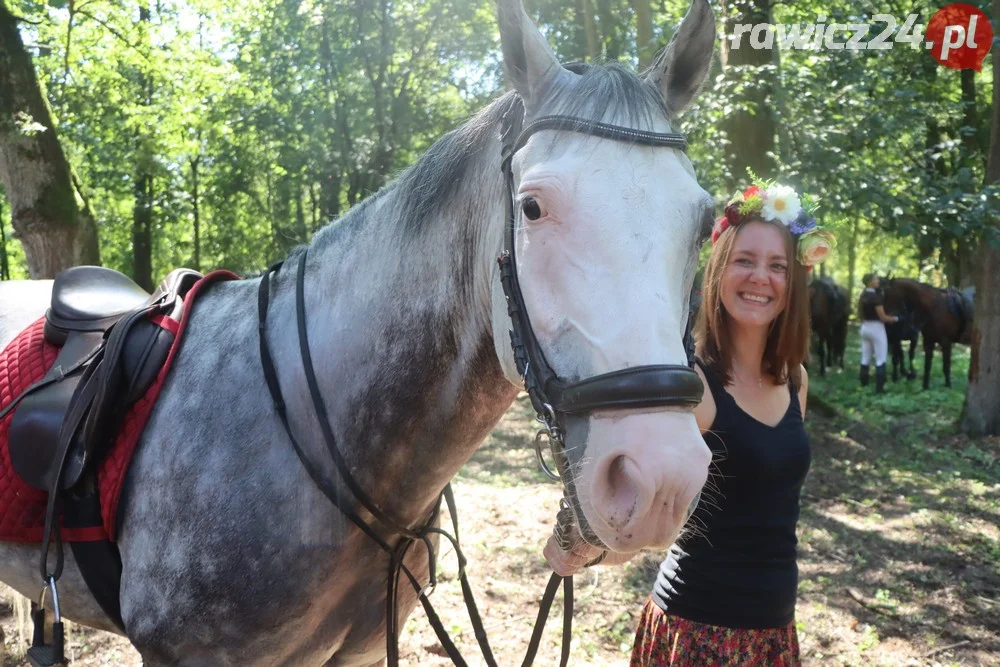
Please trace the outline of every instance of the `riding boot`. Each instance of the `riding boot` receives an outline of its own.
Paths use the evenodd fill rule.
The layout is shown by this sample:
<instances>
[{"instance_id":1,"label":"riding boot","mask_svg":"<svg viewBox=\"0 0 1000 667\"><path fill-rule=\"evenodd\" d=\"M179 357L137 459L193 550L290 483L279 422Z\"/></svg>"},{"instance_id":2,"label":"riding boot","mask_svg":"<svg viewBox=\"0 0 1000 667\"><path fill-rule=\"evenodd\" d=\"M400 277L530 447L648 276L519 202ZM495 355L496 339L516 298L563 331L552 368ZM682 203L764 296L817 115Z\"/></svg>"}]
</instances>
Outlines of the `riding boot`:
<instances>
[{"instance_id":1,"label":"riding boot","mask_svg":"<svg viewBox=\"0 0 1000 667\"><path fill-rule=\"evenodd\" d=\"M876 366L875 376L876 378L876 393L881 394L885 392L886 374L886 368L885 364Z\"/></svg>"},{"instance_id":2,"label":"riding boot","mask_svg":"<svg viewBox=\"0 0 1000 667\"><path fill-rule=\"evenodd\" d=\"M867 386L869 382L869 365L862 364L860 367L860 376L859 374L860 381L861 386Z\"/></svg>"}]
</instances>

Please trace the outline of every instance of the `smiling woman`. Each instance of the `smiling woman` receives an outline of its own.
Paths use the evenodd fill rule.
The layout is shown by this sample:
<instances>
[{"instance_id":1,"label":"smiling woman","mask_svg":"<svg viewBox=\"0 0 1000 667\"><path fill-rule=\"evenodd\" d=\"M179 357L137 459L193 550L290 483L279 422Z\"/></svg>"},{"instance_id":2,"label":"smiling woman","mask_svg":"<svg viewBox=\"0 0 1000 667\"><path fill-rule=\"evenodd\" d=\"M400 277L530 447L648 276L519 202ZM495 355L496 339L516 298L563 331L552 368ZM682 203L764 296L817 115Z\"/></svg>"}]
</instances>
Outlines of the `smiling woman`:
<instances>
[{"instance_id":1,"label":"smiling woman","mask_svg":"<svg viewBox=\"0 0 1000 667\"><path fill-rule=\"evenodd\" d=\"M793 236L786 228L756 217L743 222L734 232L720 236L713 250L713 259L706 268L703 290L703 304L696 330L701 349L700 358L728 385L734 371L734 357L741 348L740 332L747 327L765 327L768 333L759 372L754 368L740 369L752 374L758 386L765 375L782 384L790 380L799 385L800 365L807 355L808 335L808 297L805 268L795 260Z\"/></svg>"},{"instance_id":2,"label":"smiling woman","mask_svg":"<svg viewBox=\"0 0 1000 667\"><path fill-rule=\"evenodd\" d=\"M797 589L796 538L800 490L810 464L810 445L803 425L807 378L801 364L806 355L809 336L806 278L809 266L826 253L803 253L800 238L816 232L816 221L803 211L798 195L789 187L763 184L738 194L716 226L703 286L703 299L695 331L699 373L709 390L695 411L696 420L714 456L714 475L694 516L694 529L686 533L670 548L640 622L632 655L632 665L799 665L799 654L794 619Z\"/></svg>"}]
</instances>

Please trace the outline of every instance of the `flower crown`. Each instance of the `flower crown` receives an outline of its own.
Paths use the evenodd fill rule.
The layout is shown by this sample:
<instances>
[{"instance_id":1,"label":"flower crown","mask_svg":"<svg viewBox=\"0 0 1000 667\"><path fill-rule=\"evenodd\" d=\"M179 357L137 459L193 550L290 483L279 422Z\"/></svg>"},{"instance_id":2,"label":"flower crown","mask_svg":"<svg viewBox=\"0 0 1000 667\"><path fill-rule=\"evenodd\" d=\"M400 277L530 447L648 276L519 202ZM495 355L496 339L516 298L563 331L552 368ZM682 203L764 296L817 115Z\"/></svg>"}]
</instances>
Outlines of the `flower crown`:
<instances>
[{"instance_id":1,"label":"flower crown","mask_svg":"<svg viewBox=\"0 0 1000 667\"><path fill-rule=\"evenodd\" d=\"M737 226L749 218L758 218L787 227L797 240L797 259L809 271L816 265L822 263L836 246L836 238L831 232L820 228L814 215L818 201L807 195L800 197L793 188L770 181L761 180L748 170L754 183L743 192L737 192L729 201L721 218L717 221L712 234L713 246L726 229Z\"/></svg>"}]
</instances>

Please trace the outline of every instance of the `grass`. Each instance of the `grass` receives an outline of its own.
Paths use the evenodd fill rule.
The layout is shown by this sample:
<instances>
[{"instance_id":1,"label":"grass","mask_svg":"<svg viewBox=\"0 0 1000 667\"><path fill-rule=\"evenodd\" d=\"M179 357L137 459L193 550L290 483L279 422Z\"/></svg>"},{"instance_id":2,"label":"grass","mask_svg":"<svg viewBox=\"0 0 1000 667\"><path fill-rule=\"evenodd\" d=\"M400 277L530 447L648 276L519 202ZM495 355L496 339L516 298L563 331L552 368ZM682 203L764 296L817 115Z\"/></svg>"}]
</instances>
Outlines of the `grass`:
<instances>
[{"instance_id":1,"label":"grass","mask_svg":"<svg viewBox=\"0 0 1000 667\"><path fill-rule=\"evenodd\" d=\"M962 408L966 389L970 354L967 346L955 345L952 350L951 388L944 387L943 370L940 350L936 350L933 359L929 390L923 391L921 381L923 374L923 350L919 347L914 361L918 376L915 380L886 381L886 394L878 395L874 393L874 367L871 371L872 378L868 387L861 387L858 379L860 359L860 341L856 327L849 330L845 360L845 370L828 369L826 376L821 376L816 369L810 372L810 396L834 408L842 415L865 424L876 432L884 435L888 434L916 443L921 439L943 437L954 433Z\"/></svg>"},{"instance_id":2,"label":"grass","mask_svg":"<svg viewBox=\"0 0 1000 667\"><path fill-rule=\"evenodd\" d=\"M969 356L967 347L954 346L951 389L944 387L938 352L929 390L922 390L920 380L888 382L886 394L876 396L873 385L862 388L858 380L859 346L856 330L849 335L844 372L830 371L823 378L814 370L810 375L811 412L808 425L814 446L814 463L804 488L800 526L800 631L806 662L860 665L947 664L1000 665L1000 528L1000 439L969 440L957 432L965 391ZM922 353L915 367L922 378Z\"/></svg>"}]
</instances>

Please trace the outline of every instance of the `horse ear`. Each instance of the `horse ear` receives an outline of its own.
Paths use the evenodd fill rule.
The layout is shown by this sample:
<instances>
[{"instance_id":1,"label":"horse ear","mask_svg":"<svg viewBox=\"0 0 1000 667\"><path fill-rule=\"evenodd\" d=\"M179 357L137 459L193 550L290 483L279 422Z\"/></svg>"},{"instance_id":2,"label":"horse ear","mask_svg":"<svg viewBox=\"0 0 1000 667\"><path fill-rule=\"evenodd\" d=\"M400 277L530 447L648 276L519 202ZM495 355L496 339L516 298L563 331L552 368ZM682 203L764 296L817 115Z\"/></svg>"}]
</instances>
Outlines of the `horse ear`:
<instances>
[{"instance_id":1,"label":"horse ear","mask_svg":"<svg viewBox=\"0 0 1000 667\"><path fill-rule=\"evenodd\" d=\"M566 70L562 67L544 36L527 15L523 8L521 0L497 0L498 19L503 57L504 69L513 87L525 102L526 110L539 102L541 96L555 78Z\"/></svg>"},{"instance_id":2,"label":"horse ear","mask_svg":"<svg viewBox=\"0 0 1000 667\"><path fill-rule=\"evenodd\" d=\"M685 108L698 93L707 78L715 49L716 29L714 14L708 0L695 0L670 43L645 74L646 79L658 86L670 113L675 115Z\"/></svg>"}]
</instances>

